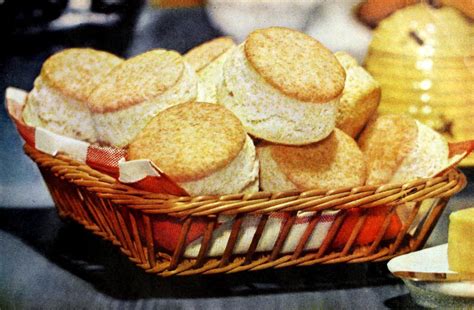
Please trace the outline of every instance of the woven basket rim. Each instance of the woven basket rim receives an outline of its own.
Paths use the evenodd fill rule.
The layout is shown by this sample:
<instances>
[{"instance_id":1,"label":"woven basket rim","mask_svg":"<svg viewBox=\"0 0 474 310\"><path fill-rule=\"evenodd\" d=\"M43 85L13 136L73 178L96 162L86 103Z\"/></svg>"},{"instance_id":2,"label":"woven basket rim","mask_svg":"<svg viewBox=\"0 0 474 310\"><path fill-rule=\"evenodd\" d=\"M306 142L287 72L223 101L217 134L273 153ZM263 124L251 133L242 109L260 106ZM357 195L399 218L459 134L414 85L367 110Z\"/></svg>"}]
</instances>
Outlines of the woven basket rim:
<instances>
[{"instance_id":1,"label":"woven basket rim","mask_svg":"<svg viewBox=\"0 0 474 310\"><path fill-rule=\"evenodd\" d=\"M462 190L466 184L466 178L463 173L456 168L450 168L440 176L429 178L421 178L403 183L372 186L366 185L354 187L346 187L328 190L314 189L300 191L296 190L280 192L260 192L249 194L242 193L222 195L181 196L144 191L119 182L118 180L64 154L52 156L25 144L24 149L26 154L33 158L39 165L51 166L53 172L78 185L87 187L91 190L96 191L100 197L111 198L114 203L153 213L165 213L170 215L181 216L191 215L196 216L218 214L259 213L269 213L279 211L313 211L345 209L353 207L371 208L381 205L395 205L412 201L419 201L429 198L436 198L449 197ZM302 200L320 197L320 203L315 206L301 206ZM278 201L288 205L276 209L265 204L269 201ZM292 208L292 201L297 201L300 207ZM246 209L246 204L252 205ZM158 203L160 208L155 208Z\"/></svg>"}]
</instances>

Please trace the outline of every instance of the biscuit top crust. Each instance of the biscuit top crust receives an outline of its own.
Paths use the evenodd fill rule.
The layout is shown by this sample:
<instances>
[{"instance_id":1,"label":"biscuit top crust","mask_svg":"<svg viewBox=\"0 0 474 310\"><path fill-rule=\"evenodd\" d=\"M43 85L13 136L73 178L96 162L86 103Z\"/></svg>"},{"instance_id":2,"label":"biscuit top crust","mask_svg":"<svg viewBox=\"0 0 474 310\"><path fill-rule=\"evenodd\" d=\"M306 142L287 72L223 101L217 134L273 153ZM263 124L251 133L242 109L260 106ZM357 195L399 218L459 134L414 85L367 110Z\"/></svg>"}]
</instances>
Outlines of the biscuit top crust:
<instances>
[{"instance_id":1,"label":"biscuit top crust","mask_svg":"<svg viewBox=\"0 0 474 310\"><path fill-rule=\"evenodd\" d=\"M359 145L366 158L368 170L367 185L373 185L385 184L389 182L404 160L415 147L418 133L418 128L415 120L403 115L383 115L371 120L359 138Z\"/></svg>"},{"instance_id":2,"label":"biscuit top crust","mask_svg":"<svg viewBox=\"0 0 474 310\"><path fill-rule=\"evenodd\" d=\"M184 64L182 56L179 53L162 49L156 49L136 56L127 60L112 70L105 80L94 90L89 98L89 107L93 112L102 113L117 111L152 99L162 94L176 84L184 73Z\"/></svg>"},{"instance_id":3,"label":"biscuit top crust","mask_svg":"<svg viewBox=\"0 0 474 310\"><path fill-rule=\"evenodd\" d=\"M271 154L273 159L286 177L300 189L316 188L323 189L328 189L340 187L348 187L363 185L366 177L366 165L359 147L353 139L339 129L335 129L327 138L319 142L302 146L297 146L279 145L275 144L270 146Z\"/></svg>"},{"instance_id":4,"label":"biscuit top crust","mask_svg":"<svg viewBox=\"0 0 474 310\"><path fill-rule=\"evenodd\" d=\"M162 170L176 182L184 182L197 180L207 176L225 167L235 159L244 146L246 134L240 120L231 112L221 105L195 102L176 105L165 110L157 115L145 128L129 146L129 159L150 159Z\"/></svg>"},{"instance_id":5,"label":"biscuit top crust","mask_svg":"<svg viewBox=\"0 0 474 310\"><path fill-rule=\"evenodd\" d=\"M66 49L51 56L45 61L42 67L40 75L45 84L53 88L65 96L71 97L86 105L87 99L93 90L100 84L102 79L109 74L112 69L124 61L122 59L110 53L87 48L73 48Z\"/></svg>"},{"instance_id":6,"label":"biscuit top crust","mask_svg":"<svg viewBox=\"0 0 474 310\"><path fill-rule=\"evenodd\" d=\"M215 39L208 41L200 45L195 47L186 53L183 57L193 68L197 72L203 69L213 61L226 52L226 51L235 46L234 41L229 37L220 37Z\"/></svg>"},{"instance_id":7,"label":"biscuit top crust","mask_svg":"<svg viewBox=\"0 0 474 310\"><path fill-rule=\"evenodd\" d=\"M262 76L265 81L287 96L306 102L323 103L337 98L343 91L345 79L345 71L331 51L326 48L314 38L297 31L280 27L272 27L254 31L247 38L244 48L246 57L251 66Z\"/></svg>"}]
</instances>

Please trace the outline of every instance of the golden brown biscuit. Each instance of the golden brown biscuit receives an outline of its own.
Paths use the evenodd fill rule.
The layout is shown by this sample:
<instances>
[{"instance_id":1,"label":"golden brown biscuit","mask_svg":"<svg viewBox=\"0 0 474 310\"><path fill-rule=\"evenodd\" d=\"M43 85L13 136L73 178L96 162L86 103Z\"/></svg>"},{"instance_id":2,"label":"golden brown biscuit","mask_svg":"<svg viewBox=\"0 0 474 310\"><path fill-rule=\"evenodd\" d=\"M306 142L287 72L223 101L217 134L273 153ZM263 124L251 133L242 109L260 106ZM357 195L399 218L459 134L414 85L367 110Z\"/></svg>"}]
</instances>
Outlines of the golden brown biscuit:
<instances>
[{"instance_id":1,"label":"golden brown biscuit","mask_svg":"<svg viewBox=\"0 0 474 310\"><path fill-rule=\"evenodd\" d=\"M217 103L217 88L222 81L223 77L223 66L230 51L235 45L232 39L228 37L222 37L206 42L190 50L184 57L187 62L196 70L199 78L197 101L206 102Z\"/></svg>"},{"instance_id":2,"label":"golden brown biscuit","mask_svg":"<svg viewBox=\"0 0 474 310\"><path fill-rule=\"evenodd\" d=\"M192 195L211 194L237 193L243 190L257 179L258 167L255 156L255 149L251 140L246 134L240 121L231 112L220 105L204 103L186 103L169 108L158 114L130 144L129 149L129 159L150 159L174 180Z\"/></svg>"},{"instance_id":3,"label":"golden brown biscuit","mask_svg":"<svg viewBox=\"0 0 474 310\"><path fill-rule=\"evenodd\" d=\"M351 56L344 52L337 52L334 54L346 71L346 78L344 90L338 106L338 112L336 120L336 127L340 129L352 137L356 137L363 128L369 119L376 111L381 97L381 91L379 83L373 79L373 78L365 69L358 65L357 61Z\"/></svg>"},{"instance_id":4,"label":"golden brown biscuit","mask_svg":"<svg viewBox=\"0 0 474 310\"><path fill-rule=\"evenodd\" d=\"M195 47L189 51L184 55L184 59L191 65L196 72L199 72L227 51L235 46L234 41L229 37L218 37L218 38L208 41L200 45Z\"/></svg>"},{"instance_id":5,"label":"golden brown biscuit","mask_svg":"<svg viewBox=\"0 0 474 310\"><path fill-rule=\"evenodd\" d=\"M418 128L415 121L408 117L401 115L386 115L380 116L368 125L359 138L358 142L367 159L368 175L367 183L371 185L378 184L388 183L407 155L415 148L416 138L418 134Z\"/></svg>"},{"instance_id":6,"label":"golden brown biscuit","mask_svg":"<svg viewBox=\"0 0 474 310\"><path fill-rule=\"evenodd\" d=\"M400 183L409 181L416 178L430 177L444 167L448 160L448 156L449 152L447 143L442 136L430 128L415 120L403 115L382 115L371 121L363 131L358 141L367 162L368 173L367 180L367 184L372 185L376 185L388 183Z\"/></svg>"},{"instance_id":7,"label":"golden brown biscuit","mask_svg":"<svg viewBox=\"0 0 474 310\"><path fill-rule=\"evenodd\" d=\"M129 107L160 95L175 85L179 81L183 74L185 68L180 54L174 51L170 51L158 49L141 54L126 61L112 71L108 77L91 95L89 99L89 104L91 111L100 113L111 112Z\"/></svg>"},{"instance_id":8,"label":"golden brown biscuit","mask_svg":"<svg viewBox=\"0 0 474 310\"><path fill-rule=\"evenodd\" d=\"M231 50L224 65L222 81L217 90L217 102L224 105L238 116L248 133L253 136L270 142L293 145L302 145L320 141L329 135L334 128L338 101L344 86L345 75L344 70L333 54L314 39L304 34L285 28L273 27L252 32L244 43Z\"/></svg>"},{"instance_id":9,"label":"golden brown biscuit","mask_svg":"<svg viewBox=\"0 0 474 310\"><path fill-rule=\"evenodd\" d=\"M55 54L47 59L42 67L40 77L45 84L57 90L64 95L75 99L84 104L85 104L92 90L97 87L110 72L114 68L124 61L120 58L107 52L94 50L87 48L70 48Z\"/></svg>"},{"instance_id":10,"label":"golden brown biscuit","mask_svg":"<svg viewBox=\"0 0 474 310\"><path fill-rule=\"evenodd\" d=\"M245 54L248 61L264 80L287 96L306 102L320 103L335 99L342 93L344 86L345 74L344 70L332 53L315 39L303 33L283 27L273 27L254 31L248 37L245 43Z\"/></svg>"},{"instance_id":11,"label":"golden brown biscuit","mask_svg":"<svg viewBox=\"0 0 474 310\"><path fill-rule=\"evenodd\" d=\"M195 100L197 92L197 77L194 71L183 59L181 55L176 52L161 49L157 49L139 55L127 60L113 70L99 87L94 90L89 98L89 104L99 138L102 142L121 147L126 146L146 125L156 114L170 106Z\"/></svg>"},{"instance_id":12,"label":"golden brown biscuit","mask_svg":"<svg viewBox=\"0 0 474 310\"><path fill-rule=\"evenodd\" d=\"M29 94L23 113L24 121L31 126L41 127L59 134L81 140L96 142L96 136L90 112L87 106L87 99L92 91L103 81L113 68L120 64L123 60L109 53L86 48L73 48L64 50L53 55L46 60L42 67L40 75L35 81L33 90Z\"/></svg>"},{"instance_id":13,"label":"golden brown biscuit","mask_svg":"<svg viewBox=\"0 0 474 310\"><path fill-rule=\"evenodd\" d=\"M260 183L263 190L268 191L276 191L316 189L330 189L363 185L366 177L366 167L362 153L353 139L340 130L336 129L329 137L319 142L302 146L289 146L266 143L257 146L257 152L260 163Z\"/></svg>"}]
</instances>

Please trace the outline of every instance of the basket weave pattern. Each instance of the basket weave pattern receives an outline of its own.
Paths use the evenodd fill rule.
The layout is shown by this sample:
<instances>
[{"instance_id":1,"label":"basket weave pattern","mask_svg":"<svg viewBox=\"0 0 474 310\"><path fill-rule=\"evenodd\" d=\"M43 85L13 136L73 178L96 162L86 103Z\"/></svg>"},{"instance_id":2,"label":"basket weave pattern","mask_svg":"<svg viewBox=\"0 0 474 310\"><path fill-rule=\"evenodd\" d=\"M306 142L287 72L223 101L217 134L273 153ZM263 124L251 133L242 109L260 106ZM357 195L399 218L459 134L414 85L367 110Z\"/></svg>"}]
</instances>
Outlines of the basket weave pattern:
<instances>
[{"instance_id":1,"label":"basket weave pattern","mask_svg":"<svg viewBox=\"0 0 474 310\"><path fill-rule=\"evenodd\" d=\"M416 180L408 183L378 186L365 186L324 191L316 190L275 193L260 192L252 194L239 194L220 196L178 197L141 191L120 183L114 179L64 155L49 156L25 144L25 153L37 163L61 217L71 218L81 224L87 229L117 245L130 260L147 272L165 276L241 272L239 271L347 262L351 263L387 260L392 257L416 250L423 246L451 196L460 191L466 184L466 177L456 169L451 169L440 177ZM170 216L182 219L181 229L175 250L171 254L159 250L153 237L152 226L153 219L160 216ZM217 258L207 257L213 231L217 228L217 217L222 214L236 215L223 255ZM374 241L367 245L361 246L355 243L367 217L367 209L383 205L387 207L383 223L377 233ZM286 212L288 216L278 233L278 238L271 252L255 252L268 218L273 212ZM324 210L340 210L337 215L321 245L317 250L304 251L305 245ZM259 223L247 253L243 255L232 255L244 217L248 214L260 214ZM298 211L315 211L295 250L288 254L280 254L281 250L296 218ZM348 240L342 249L334 250L330 246L347 214L347 210L357 207L362 210ZM408 220L404 223L395 239L383 242L383 237L389 225L390 219L398 206L408 202L415 203ZM191 259L183 257L187 236L193 221L204 221L206 226L198 256ZM427 217L413 235L407 233L423 201L430 198L438 198Z\"/></svg>"}]
</instances>

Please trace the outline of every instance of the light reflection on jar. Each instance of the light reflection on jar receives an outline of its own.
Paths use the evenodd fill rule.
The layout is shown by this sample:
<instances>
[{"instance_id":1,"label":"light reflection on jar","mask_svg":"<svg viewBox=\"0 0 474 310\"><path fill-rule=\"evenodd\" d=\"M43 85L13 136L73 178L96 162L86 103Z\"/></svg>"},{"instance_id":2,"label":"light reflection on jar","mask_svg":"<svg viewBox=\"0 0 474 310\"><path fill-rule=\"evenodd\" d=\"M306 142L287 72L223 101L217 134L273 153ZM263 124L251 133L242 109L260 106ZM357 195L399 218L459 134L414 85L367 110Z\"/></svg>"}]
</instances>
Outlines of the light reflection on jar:
<instances>
[{"instance_id":1,"label":"light reflection on jar","mask_svg":"<svg viewBox=\"0 0 474 310\"><path fill-rule=\"evenodd\" d=\"M420 82L419 83L419 88L426 91L427 90L431 88L432 86L432 81L429 79L425 79Z\"/></svg>"},{"instance_id":2,"label":"light reflection on jar","mask_svg":"<svg viewBox=\"0 0 474 310\"><path fill-rule=\"evenodd\" d=\"M426 57L432 57L435 51L432 45L424 45L419 48L418 51L419 56Z\"/></svg>"},{"instance_id":3,"label":"light reflection on jar","mask_svg":"<svg viewBox=\"0 0 474 310\"><path fill-rule=\"evenodd\" d=\"M426 26L427 33L428 32L432 34L436 32L436 28L437 29L435 25L431 23L428 23Z\"/></svg>"},{"instance_id":4,"label":"light reflection on jar","mask_svg":"<svg viewBox=\"0 0 474 310\"><path fill-rule=\"evenodd\" d=\"M420 70L421 71L430 71L432 70L433 62L431 59L421 59L423 60L418 60L416 63L416 69Z\"/></svg>"},{"instance_id":5,"label":"light reflection on jar","mask_svg":"<svg viewBox=\"0 0 474 310\"><path fill-rule=\"evenodd\" d=\"M424 103L426 103L430 101L431 97L428 93L424 93L420 96L420 100Z\"/></svg>"},{"instance_id":6,"label":"light reflection on jar","mask_svg":"<svg viewBox=\"0 0 474 310\"><path fill-rule=\"evenodd\" d=\"M421 110L422 113L426 115L430 114L432 111L432 107L429 105L424 105Z\"/></svg>"}]
</instances>

